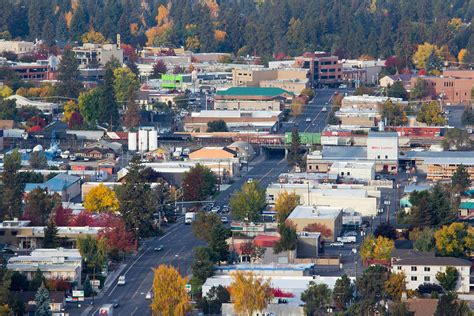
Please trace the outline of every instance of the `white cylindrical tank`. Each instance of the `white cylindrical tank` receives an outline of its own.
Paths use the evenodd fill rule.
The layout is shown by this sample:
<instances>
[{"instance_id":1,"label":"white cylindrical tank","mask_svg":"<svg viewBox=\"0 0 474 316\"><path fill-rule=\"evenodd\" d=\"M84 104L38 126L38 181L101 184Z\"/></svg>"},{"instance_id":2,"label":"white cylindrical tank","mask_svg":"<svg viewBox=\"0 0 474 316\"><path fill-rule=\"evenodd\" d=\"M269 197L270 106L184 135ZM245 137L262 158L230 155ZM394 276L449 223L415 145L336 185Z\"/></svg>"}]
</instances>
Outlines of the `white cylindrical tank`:
<instances>
[{"instance_id":1,"label":"white cylindrical tank","mask_svg":"<svg viewBox=\"0 0 474 316\"><path fill-rule=\"evenodd\" d=\"M138 147L139 151L147 151L148 149L148 131L146 130L139 130L138 135Z\"/></svg>"},{"instance_id":2,"label":"white cylindrical tank","mask_svg":"<svg viewBox=\"0 0 474 316\"><path fill-rule=\"evenodd\" d=\"M149 150L152 151L157 149L158 147L158 132L155 130L151 130L148 135L149 137Z\"/></svg>"},{"instance_id":3,"label":"white cylindrical tank","mask_svg":"<svg viewBox=\"0 0 474 316\"><path fill-rule=\"evenodd\" d=\"M378 128L379 132L383 132L385 128L385 125L383 121L379 121L378 124Z\"/></svg>"},{"instance_id":4,"label":"white cylindrical tank","mask_svg":"<svg viewBox=\"0 0 474 316\"><path fill-rule=\"evenodd\" d=\"M133 132L129 132L128 135L128 150L131 151L137 151L137 133Z\"/></svg>"}]
</instances>

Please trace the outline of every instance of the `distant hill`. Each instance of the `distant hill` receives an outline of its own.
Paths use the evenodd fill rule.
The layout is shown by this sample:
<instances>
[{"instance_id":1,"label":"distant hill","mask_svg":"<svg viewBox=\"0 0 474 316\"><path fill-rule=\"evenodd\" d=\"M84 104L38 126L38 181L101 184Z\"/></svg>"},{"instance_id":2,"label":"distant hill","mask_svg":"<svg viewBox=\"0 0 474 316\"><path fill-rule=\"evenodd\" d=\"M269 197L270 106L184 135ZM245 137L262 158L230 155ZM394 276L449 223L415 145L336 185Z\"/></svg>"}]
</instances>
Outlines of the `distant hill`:
<instances>
[{"instance_id":1,"label":"distant hill","mask_svg":"<svg viewBox=\"0 0 474 316\"><path fill-rule=\"evenodd\" d=\"M153 45L177 47L184 46L195 51L207 52L212 51L231 52L243 55L276 56L295 55L307 51L321 50L335 52L338 56L355 58L364 55L383 58L394 54L409 61L418 43L428 42L444 48L445 55L450 54L455 59L462 48L474 49L474 31L471 22L474 15L474 1L464 0L266 0L172 0L168 2L155 0L0 0L0 37L30 39L41 38L52 44L57 40L63 41L70 40L81 41L83 35L92 28L114 42L117 32L121 34L122 42L136 46Z\"/></svg>"}]
</instances>

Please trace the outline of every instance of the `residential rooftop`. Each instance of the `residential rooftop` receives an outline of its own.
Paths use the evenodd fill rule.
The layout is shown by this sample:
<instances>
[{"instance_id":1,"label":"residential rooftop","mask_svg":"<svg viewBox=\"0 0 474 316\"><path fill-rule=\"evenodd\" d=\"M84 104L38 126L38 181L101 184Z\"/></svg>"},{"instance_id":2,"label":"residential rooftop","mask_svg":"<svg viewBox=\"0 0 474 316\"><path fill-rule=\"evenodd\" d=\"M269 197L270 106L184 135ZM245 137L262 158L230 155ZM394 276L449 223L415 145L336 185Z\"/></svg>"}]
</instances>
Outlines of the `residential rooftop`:
<instances>
[{"instance_id":1,"label":"residential rooftop","mask_svg":"<svg viewBox=\"0 0 474 316\"><path fill-rule=\"evenodd\" d=\"M397 261L392 265L411 265L415 266L415 265L438 266L471 266L471 262L467 260L459 258L451 257L433 257L427 256L425 257L414 258L402 259Z\"/></svg>"}]
</instances>

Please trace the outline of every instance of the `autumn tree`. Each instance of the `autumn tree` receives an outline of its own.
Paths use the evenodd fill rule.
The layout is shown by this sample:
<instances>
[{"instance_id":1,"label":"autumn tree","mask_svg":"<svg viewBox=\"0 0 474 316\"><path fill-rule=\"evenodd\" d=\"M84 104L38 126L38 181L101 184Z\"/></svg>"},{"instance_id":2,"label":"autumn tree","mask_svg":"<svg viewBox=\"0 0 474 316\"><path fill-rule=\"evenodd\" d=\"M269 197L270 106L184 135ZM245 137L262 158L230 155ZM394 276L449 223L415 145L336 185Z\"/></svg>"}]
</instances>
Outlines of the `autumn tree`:
<instances>
[{"instance_id":1,"label":"autumn tree","mask_svg":"<svg viewBox=\"0 0 474 316\"><path fill-rule=\"evenodd\" d=\"M217 214L210 212L198 212L196 219L192 224L192 229L193 233L197 238L207 242L209 242L210 238L210 234L213 228L218 225L222 225L220 218Z\"/></svg>"},{"instance_id":2,"label":"autumn tree","mask_svg":"<svg viewBox=\"0 0 474 316\"><path fill-rule=\"evenodd\" d=\"M168 70L166 64L160 59L153 65L153 69L151 75L150 74L150 79L160 79L162 75L167 73Z\"/></svg>"},{"instance_id":3,"label":"autumn tree","mask_svg":"<svg viewBox=\"0 0 474 316\"><path fill-rule=\"evenodd\" d=\"M197 164L185 173L183 181L184 195L184 199L187 201L202 201L206 199L210 196L215 193L217 180L213 172L207 167L201 164Z\"/></svg>"},{"instance_id":4,"label":"autumn tree","mask_svg":"<svg viewBox=\"0 0 474 316\"><path fill-rule=\"evenodd\" d=\"M152 287L154 296L152 297L151 309L154 315L173 316L184 316L190 310L189 299L185 287L187 283L187 279L182 277L174 267L163 264L152 270L154 271L153 285Z\"/></svg>"},{"instance_id":5,"label":"autumn tree","mask_svg":"<svg viewBox=\"0 0 474 316\"><path fill-rule=\"evenodd\" d=\"M71 117L74 112L79 112L80 109L78 103L73 100L68 100L64 105L64 112L63 116L62 121L67 123L70 121Z\"/></svg>"},{"instance_id":6,"label":"autumn tree","mask_svg":"<svg viewBox=\"0 0 474 316\"><path fill-rule=\"evenodd\" d=\"M405 274L403 272L399 273L392 273L384 284L385 293L390 296L393 300L397 301L401 300L402 294L406 289L406 278Z\"/></svg>"},{"instance_id":7,"label":"autumn tree","mask_svg":"<svg viewBox=\"0 0 474 316\"><path fill-rule=\"evenodd\" d=\"M441 59L442 58L442 54L440 49L435 45L425 42L424 44L418 45L417 49L413 56L413 61L417 68L420 69L425 69L430 65L426 62L429 62L430 55L434 54L437 58Z\"/></svg>"},{"instance_id":8,"label":"autumn tree","mask_svg":"<svg viewBox=\"0 0 474 316\"><path fill-rule=\"evenodd\" d=\"M276 200L275 203L275 209L277 212L277 218L280 223L284 222L288 217L293 210L298 206L300 198L296 193L288 193L286 190L278 195Z\"/></svg>"},{"instance_id":9,"label":"autumn tree","mask_svg":"<svg viewBox=\"0 0 474 316\"><path fill-rule=\"evenodd\" d=\"M256 312L264 310L272 298L272 294L269 280L263 280L263 278L258 276L251 272L245 272L237 271L232 274L233 281L228 288L231 296L231 300L234 305L235 312L239 314L252 315Z\"/></svg>"},{"instance_id":10,"label":"autumn tree","mask_svg":"<svg viewBox=\"0 0 474 316\"><path fill-rule=\"evenodd\" d=\"M389 100L382 105L381 110L382 119L386 119L387 121L387 125L392 126L396 126L405 125L408 121L405 110L403 105L399 103L393 103L393 102Z\"/></svg>"},{"instance_id":11,"label":"autumn tree","mask_svg":"<svg viewBox=\"0 0 474 316\"><path fill-rule=\"evenodd\" d=\"M86 194L84 202L84 207L87 211L95 213L100 213L105 212L114 213L118 211L119 207L119 203L115 192L111 189L101 183L92 189Z\"/></svg>"},{"instance_id":12,"label":"autumn tree","mask_svg":"<svg viewBox=\"0 0 474 316\"><path fill-rule=\"evenodd\" d=\"M24 212L23 217L31 221L31 225L40 226L44 226L47 222L53 209L61 200L60 196L56 193L52 195L46 190L39 187L34 189L26 195L25 211Z\"/></svg>"},{"instance_id":13,"label":"autumn tree","mask_svg":"<svg viewBox=\"0 0 474 316\"><path fill-rule=\"evenodd\" d=\"M453 150L469 151L472 147L472 142L470 138L470 134L465 130L460 129L456 128L447 129L442 142L443 149L446 151Z\"/></svg>"},{"instance_id":14,"label":"autumn tree","mask_svg":"<svg viewBox=\"0 0 474 316\"><path fill-rule=\"evenodd\" d=\"M390 260L391 253L394 248L394 241L390 239L386 238L382 236L375 238L371 235L367 235L364 240L360 248L360 255L363 261L372 260Z\"/></svg>"},{"instance_id":15,"label":"autumn tree","mask_svg":"<svg viewBox=\"0 0 474 316\"><path fill-rule=\"evenodd\" d=\"M102 33L95 31L93 27L90 27L89 31L82 36L82 42L84 43L103 44L107 41L106 40Z\"/></svg>"},{"instance_id":16,"label":"autumn tree","mask_svg":"<svg viewBox=\"0 0 474 316\"><path fill-rule=\"evenodd\" d=\"M135 91L139 89L140 83L136 75L127 67L119 67L121 68L116 68L113 72L114 77L113 86L114 91L116 100L119 105L125 106L125 105L129 99L130 95L134 93Z\"/></svg>"},{"instance_id":17,"label":"autumn tree","mask_svg":"<svg viewBox=\"0 0 474 316\"><path fill-rule=\"evenodd\" d=\"M454 267L446 267L446 268L445 272L437 272L436 277L437 280L444 290L448 292L451 291L455 291L457 283L459 277L459 273L457 269Z\"/></svg>"},{"instance_id":18,"label":"autumn tree","mask_svg":"<svg viewBox=\"0 0 474 316\"><path fill-rule=\"evenodd\" d=\"M381 236L389 239L394 240L396 239L397 235L395 228L388 223L384 223L386 222L379 224L374 232L374 236L377 237Z\"/></svg>"},{"instance_id":19,"label":"autumn tree","mask_svg":"<svg viewBox=\"0 0 474 316\"><path fill-rule=\"evenodd\" d=\"M323 238L328 240L333 238L333 231L326 225L322 223L313 223L309 224L303 228L303 231L308 232L319 232Z\"/></svg>"},{"instance_id":20,"label":"autumn tree","mask_svg":"<svg viewBox=\"0 0 474 316\"><path fill-rule=\"evenodd\" d=\"M417 121L420 122L428 124L429 126L436 125L442 125L446 122L445 121L443 114L439 105L437 101L433 101L428 103L424 103L421 107L417 115Z\"/></svg>"},{"instance_id":21,"label":"autumn tree","mask_svg":"<svg viewBox=\"0 0 474 316\"><path fill-rule=\"evenodd\" d=\"M344 275L337 279L334 288L332 297L334 302L336 306L339 310L345 309L350 303L353 298L354 292L354 287L349 278L345 273Z\"/></svg>"},{"instance_id":22,"label":"autumn tree","mask_svg":"<svg viewBox=\"0 0 474 316\"><path fill-rule=\"evenodd\" d=\"M331 297L332 293L326 284L318 284L311 280L308 287L301 295L301 299L305 304L305 310L307 315L319 315L323 313L327 304L331 303Z\"/></svg>"},{"instance_id":23,"label":"autumn tree","mask_svg":"<svg viewBox=\"0 0 474 316\"><path fill-rule=\"evenodd\" d=\"M260 217L261 211L265 208L266 202L265 189L261 187L259 183L255 181L251 181L246 183L242 186L240 191L233 195L230 201L230 206L232 211L232 215L238 219L250 221L256 221Z\"/></svg>"},{"instance_id":24,"label":"autumn tree","mask_svg":"<svg viewBox=\"0 0 474 316\"><path fill-rule=\"evenodd\" d=\"M436 251L440 256L462 257L466 256L468 252L472 251L474 248L474 232L473 228L469 226L465 223L461 223L455 222L448 226L444 226L435 232L434 236L435 240L436 247Z\"/></svg>"},{"instance_id":25,"label":"autumn tree","mask_svg":"<svg viewBox=\"0 0 474 316\"><path fill-rule=\"evenodd\" d=\"M64 208L61 204L59 204L54 208L53 212L54 216L54 221L57 226L69 226L70 223L72 219L72 209L68 208Z\"/></svg>"},{"instance_id":26,"label":"autumn tree","mask_svg":"<svg viewBox=\"0 0 474 316\"><path fill-rule=\"evenodd\" d=\"M128 253L134 250L135 247L134 242L134 237L132 233L126 229L125 223L121 217L117 215L105 212L107 213L101 213L98 220L98 226L103 227L98 234L98 240L104 240L107 246L107 250L110 256L116 258L122 253Z\"/></svg>"},{"instance_id":27,"label":"autumn tree","mask_svg":"<svg viewBox=\"0 0 474 316\"><path fill-rule=\"evenodd\" d=\"M82 85L79 79L80 75L79 70L79 62L71 48L66 48L63 52L58 68L58 84L56 85L58 94L65 97L70 98L77 98L82 88Z\"/></svg>"}]
</instances>

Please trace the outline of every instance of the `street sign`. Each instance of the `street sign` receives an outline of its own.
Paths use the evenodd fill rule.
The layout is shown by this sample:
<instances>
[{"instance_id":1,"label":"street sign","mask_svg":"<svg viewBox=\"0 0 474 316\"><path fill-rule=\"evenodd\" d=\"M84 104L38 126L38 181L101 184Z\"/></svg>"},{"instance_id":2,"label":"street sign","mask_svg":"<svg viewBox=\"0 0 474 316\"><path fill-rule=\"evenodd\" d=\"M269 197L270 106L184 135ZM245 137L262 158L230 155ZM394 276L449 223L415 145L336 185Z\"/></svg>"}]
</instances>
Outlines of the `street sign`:
<instances>
[{"instance_id":1,"label":"street sign","mask_svg":"<svg viewBox=\"0 0 474 316\"><path fill-rule=\"evenodd\" d=\"M192 288L191 284L186 284L185 287L185 289L188 293L191 292Z\"/></svg>"},{"instance_id":2,"label":"street sign","mask_svg":"<svg viewBox=\"0 0 474 316\"><path fill-rule=\"evenodd\" d=\"M84 291L82 290L73 290L72 293L72 299L75 301L84 301Z\"/></svg>"},{"instance_id":3,"label":"street sign","mask_svg":"<svg viewBox=\"0 0 474 316\"><path fill-rule=\"evenodd\" d=\"M390 200L387 200L385 201L384 202L385 205L390 205L390 203L391 205Z\"/></svg>"}]
</instances>

